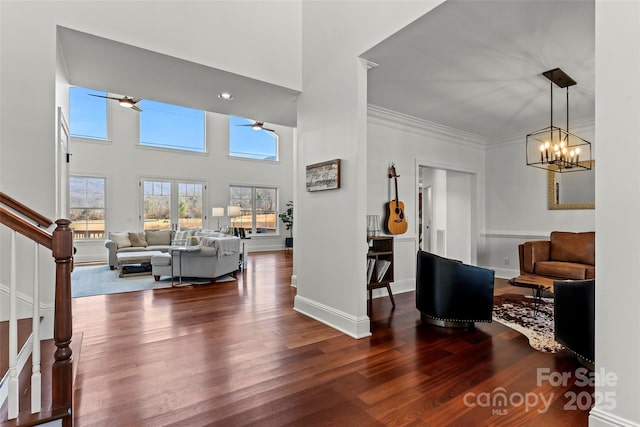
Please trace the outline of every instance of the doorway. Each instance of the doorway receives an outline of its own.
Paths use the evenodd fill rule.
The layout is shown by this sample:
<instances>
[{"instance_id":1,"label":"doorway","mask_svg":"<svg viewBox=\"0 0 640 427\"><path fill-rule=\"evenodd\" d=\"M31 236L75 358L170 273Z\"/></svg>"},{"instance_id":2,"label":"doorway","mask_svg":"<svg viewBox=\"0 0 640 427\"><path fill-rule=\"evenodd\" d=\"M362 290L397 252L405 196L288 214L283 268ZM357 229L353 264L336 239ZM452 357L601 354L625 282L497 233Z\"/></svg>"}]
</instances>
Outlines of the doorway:
<instances>
[{"instance_id":1,"label":"doorway","mask_svg":"<svg viewBox=\"0 0 640 427\"><path fill-rule=\"evenodd\" d=\"M141 226L142 230L165 230L169 229L178 230L183 229L204 228L204 218L205 220L204 206L207 206L205 196L206 184L202 182L167 179L142 178L140 182L142 207Z\"/></svg>"},{"instance_id":2,"label":"doorway","mask_svg":"<svg viewBox=\"0 0 640 427\"><path fill-rule=\"evenodd\" d=\"M476 184L476 173L420 165L419 170L419 188L418 213L420 217L419 238L419 245L420 249L445 257L456 259L466 263L476 263L477 231Z\"/></svg>"}]
</instances>

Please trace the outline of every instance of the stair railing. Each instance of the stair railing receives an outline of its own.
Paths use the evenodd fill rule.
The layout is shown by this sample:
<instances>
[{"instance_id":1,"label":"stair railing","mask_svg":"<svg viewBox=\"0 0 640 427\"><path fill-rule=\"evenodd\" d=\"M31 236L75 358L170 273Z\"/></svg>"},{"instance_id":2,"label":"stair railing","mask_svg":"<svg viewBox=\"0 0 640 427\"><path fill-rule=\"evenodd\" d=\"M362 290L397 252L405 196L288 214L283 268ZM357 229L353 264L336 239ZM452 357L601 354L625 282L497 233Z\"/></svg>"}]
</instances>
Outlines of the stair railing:
<instances>
[{"instance_id":1,"label":"stair railing","mask_svg":"<svg viewBox=\"0 0 640 427\"><path fill-rule=\"evenodd\" d=\"M71 296L71 273L73 266L73 237L69 219L57 219L55 230L51 233L38 227L50 227L53 222L25 205L0 192L0 204L9 207L11 211L0 206L0 222L11 230L9 341L8 419L16 419L19 411L18 377L17 356L17 313L16 234L21 234L35 243L32 333L32 373L31 377L32 403L31 413L41 412L40 338L39 333L40 314L39 309L39 259L40 245L51 250L56 266L54 325L54 341L56 348L52 370L52 412L62 414L63 426L71 426L73 422L72 414L73 398L73 382L71 341L72 331Z\"/></svg>"}]
</instances>

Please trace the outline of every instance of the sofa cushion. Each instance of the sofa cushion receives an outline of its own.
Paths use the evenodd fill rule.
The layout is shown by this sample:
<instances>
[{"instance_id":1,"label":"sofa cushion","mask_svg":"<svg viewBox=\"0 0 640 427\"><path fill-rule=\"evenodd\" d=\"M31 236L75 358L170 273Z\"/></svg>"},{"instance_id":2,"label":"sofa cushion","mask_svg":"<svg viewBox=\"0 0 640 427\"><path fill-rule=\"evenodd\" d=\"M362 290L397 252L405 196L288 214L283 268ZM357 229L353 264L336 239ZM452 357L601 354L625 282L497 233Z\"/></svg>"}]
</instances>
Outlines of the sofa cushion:
<instances>
[{"instance_id":1,"label":"sofa cushion","mask_svg":"<svg viewBox=\"0 0 640 427\"><path fill-rule=\"evenodd\" d=\"M129 239L131 242L131 246L136 247L146 247L149 245L148 244L145 237L145 233L141 232L137 233L129 232Z\"/></svg>"},{"instance_id":2,"label":"sofa cushion","mask_svg":"<svg viewBox=\"0 0 640 427\"><path fill-rule=\"evenodd\" d=\"M130 247L132 246L132 244L129 238L129 233L127 232L111 232L108 237L116 243L118 249Z\"/></svg>"},{"instance_id":3,"label":"sofa cushion","mask_svg":"<svg viewBox=\"0 0 640 427\"><path fill-rule=\"evenodd\" d=\"M154 245L170 245L172 232L171 230L158 230L154 231L146 231L146 241L149 246Z\"/></svg>"},{"instance_id":4,"label":"sofa cushion","mask_svg":"<svg viewBox=\"0 0 640 427\"><path fill-rule=\"evenodd\" d=\"M555 261L541 261L536 263L535 268L535 273L540 275L551 276L560 278L573 279L577 280L586 279L586 273L588 268L593 267L588 265L576 263Z\"/></svg>"},{"instance_id":5,"label":"sofa cushion","mask_svg":"<svg viewBox=\"0 0 640 427\"><path fill-rule=\"evenodd\" d=\"M160 255L154 255L151 259L151 264L154 266L170 266L171 264L171 255L167 253L164 253Z\"/></svg>"},{"instance_id":6,"label":"sofa cushion","mask_svg":"<svg viewBox=\"0 0 640 427\"><path fill-rule=\"evenodd\" d=\"M555 261L571 262L584 264L595 265L595 232L582 232L578 233L553 231L550 237L550 260Z\"/></svg>"}]
</instances>

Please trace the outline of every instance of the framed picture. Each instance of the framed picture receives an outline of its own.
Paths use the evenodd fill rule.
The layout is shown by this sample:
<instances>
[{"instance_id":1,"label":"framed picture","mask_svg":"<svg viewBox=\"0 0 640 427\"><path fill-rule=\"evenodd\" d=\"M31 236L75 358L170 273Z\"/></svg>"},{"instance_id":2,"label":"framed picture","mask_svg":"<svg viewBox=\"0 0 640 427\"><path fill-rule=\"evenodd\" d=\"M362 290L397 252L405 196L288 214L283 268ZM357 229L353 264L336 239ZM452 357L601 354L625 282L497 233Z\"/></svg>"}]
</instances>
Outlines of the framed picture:
<instances>
[{"instance_id":1,"label":"framed picture","mask_svg":"<svg viewBox=\"0 0 640 427\"><path fill-rule=\"evenodd\" d=\"M306 166L306 187L307 191L316 191L336 189L340 188L340 158L328 161Z\"/></svg>"}]
</instances>

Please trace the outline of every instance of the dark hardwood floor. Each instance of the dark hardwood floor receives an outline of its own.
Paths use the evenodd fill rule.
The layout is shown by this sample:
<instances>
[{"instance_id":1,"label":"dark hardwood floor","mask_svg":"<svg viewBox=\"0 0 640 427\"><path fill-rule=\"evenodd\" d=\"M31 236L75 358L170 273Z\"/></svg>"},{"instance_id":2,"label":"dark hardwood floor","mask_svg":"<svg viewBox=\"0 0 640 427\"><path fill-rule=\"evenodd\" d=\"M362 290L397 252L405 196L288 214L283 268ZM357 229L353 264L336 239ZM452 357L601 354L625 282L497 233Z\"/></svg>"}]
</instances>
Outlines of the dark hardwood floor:
<instances>
[{"instance_id":1,"label":"dark hardwood floor","mask_svg":"<svg viewBox=\"0 0 640 427\"><path fill-rule=\"evenodd\" d=\"M575 386L574 372L580 365L567 353L547 354L531 350L525 337L496 322L478 324L474 330L454 330L422 325L414 305L414 292L396 295L397 307L393 311L388 297L374 300L373 336L358 341L292 310L295 289L289 287L292 257L284 252L250 253L248 267L235 281L210 285L79 298L74 300L74 331L83 333L82 352L76 382L76 426L327 426L486 426L587 426L587 410L566 410L571 393L592 392L592 388ZM546 369L551 373L570 373L572 377L566 385L554 386L537 378L538 369ZM495 292L509 292L506 284L500 281ZM507 405L502 405L501 397L507 398ZM546 407L541 398L552 402Z\"/></svg>"}]
</instances>

